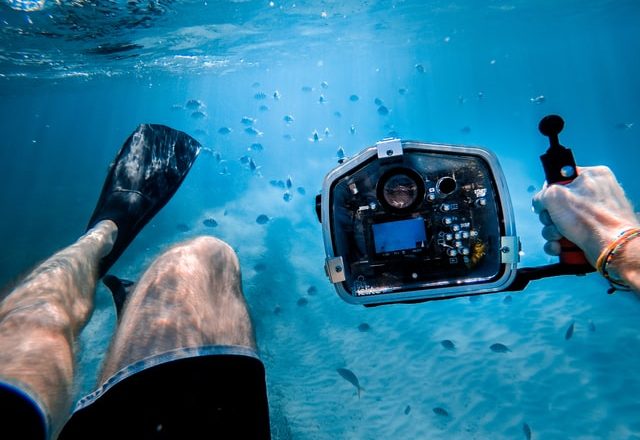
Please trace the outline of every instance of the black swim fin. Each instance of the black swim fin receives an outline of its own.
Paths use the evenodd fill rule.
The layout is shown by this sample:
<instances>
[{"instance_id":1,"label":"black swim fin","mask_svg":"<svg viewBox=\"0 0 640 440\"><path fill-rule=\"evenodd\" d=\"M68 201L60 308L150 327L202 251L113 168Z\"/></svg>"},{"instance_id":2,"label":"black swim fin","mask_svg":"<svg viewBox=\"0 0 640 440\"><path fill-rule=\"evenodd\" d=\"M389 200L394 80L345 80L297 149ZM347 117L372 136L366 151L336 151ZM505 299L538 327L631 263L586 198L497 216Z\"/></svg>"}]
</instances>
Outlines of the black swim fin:
<instances>
[{"instance_id":1,"label":"black swim fin","mask_svg":"<svg viewBox=\"0 0 640 440\"><path fill-rule=\"evenodd\" d=\"M88 225L89 230L102 220L112 220L118 227L117 239L110 253L100 261L99 276L104 276L108 270L112 266L139 232L170 199L180 186L201 150L200 142L185 133L163 125L151 124L141 124L124 143L110 167L99 200Z\"/></svg>"},{"instance_id":2,"label":"black swim fin","mask_svg":"<svg viewBox=\"0 0 640 440\"><path fill-rule=\"evenodd\" d=\"M109 289L111 291L116 309L118 321L120 318L124 304L130 293L134 288L135 282L128 280L122 279L110 274L103 277L102 281Z\"/></svg>"}]
</instances>

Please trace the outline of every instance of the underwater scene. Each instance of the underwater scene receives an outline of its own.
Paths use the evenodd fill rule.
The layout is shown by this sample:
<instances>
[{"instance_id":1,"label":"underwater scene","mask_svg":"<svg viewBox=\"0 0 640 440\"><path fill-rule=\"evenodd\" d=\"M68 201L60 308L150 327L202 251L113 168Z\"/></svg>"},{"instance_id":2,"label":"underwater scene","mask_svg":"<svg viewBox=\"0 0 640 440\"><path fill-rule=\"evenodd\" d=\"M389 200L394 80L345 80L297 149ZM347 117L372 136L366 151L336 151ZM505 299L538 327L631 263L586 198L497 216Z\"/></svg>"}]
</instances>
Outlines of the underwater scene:
<instances>
[{"instance_id":1,"label":"underwater scene","mask_svg":"<svg viewBox=\"0 0 640 440\"><path fill-rule=\"evenodd\" d=\"M640 302L628 291L607 295L608 284L597 274L555 277L532 282L524 291L368 308L343 302L325 274L325 247L314 204L326 175L341 161L386 138L483 147L495 152L504 171L521 243L520 267L538 266L558 261L544 253L541 226L530 202L545 180L539 157L550 143L537 129L543 115L560 114L566 122L559 140L572 149L579 166L609 165L633 203L640 204L640 180L636 176L640 155L640 3L635 0L369 0L365 1L257 0L143 0L0 0L0 285L9 285L54 252L74 242L85 231L111 160L132 131L141 123L164 124L186 132L202 143L202 151L179 191L134 241L109 273L134 281L163 249L182 240L204 234L219 237L235 248L241 263L243 285L267 377L272 439L640 439ZM117 319L111 294L100 282L94 314L81 335L76 397L91 391Z\"/></svg>"}]
</instances>

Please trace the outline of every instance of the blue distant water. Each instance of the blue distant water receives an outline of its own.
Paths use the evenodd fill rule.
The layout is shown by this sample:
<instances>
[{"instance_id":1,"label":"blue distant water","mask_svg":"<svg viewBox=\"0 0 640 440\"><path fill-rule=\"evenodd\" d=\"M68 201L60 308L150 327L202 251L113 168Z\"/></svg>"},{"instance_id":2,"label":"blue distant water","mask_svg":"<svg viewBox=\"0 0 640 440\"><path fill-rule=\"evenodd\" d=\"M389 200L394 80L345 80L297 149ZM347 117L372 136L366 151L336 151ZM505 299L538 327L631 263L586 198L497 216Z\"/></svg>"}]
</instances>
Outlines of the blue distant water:
<instances>
[{"instance_id":1,"label":"blue distant water","mask_svg":"<svg viewBox=\"0 0 640 440\"><path fill-rule=\"evenodd\" d=\"M0 284L6 284L83 233L101 187L107 167L118 148L140 122L162 123L190 133L206 147L178 193L132 244L112 272L134 280L160 250L187 237L209 233L228 241L239 254L243 270L243 283L266 368L273 439L526 439L528 429L534 439L640 439L640 303L628 294L606 295L606 285L597 275L551 279L533 283L523 293L486 295L479 298L367 309L343 303L325 277L321 228L314 215L314 198L326 173L336 164L340 146L348 157L390 135L417 140L488 147L498 155L509 185L526 267L555 261L543 253L538 218L530 211L531 186L539 190L544 179L538 158L548 144L536 129L542 115L560 113L567 123L560 140L572 148L580 165L610 165L637 206L640 200L637 165L640 161L640 3L634 0L371 1L93 1L27 2L4 0L0 7ZM110 295L100 286L94 316L82 335L78 394L89 391L115 321ZM337 371L346 367L358 377L362 394ZM284 189L270 183L290 177L294 189L287 198ZM271 219L263 225L255 221L262 213ZM499 342L511 351L491 350ZM573 322L573 336L564 337Z\"/></svg>"}]
</instances>

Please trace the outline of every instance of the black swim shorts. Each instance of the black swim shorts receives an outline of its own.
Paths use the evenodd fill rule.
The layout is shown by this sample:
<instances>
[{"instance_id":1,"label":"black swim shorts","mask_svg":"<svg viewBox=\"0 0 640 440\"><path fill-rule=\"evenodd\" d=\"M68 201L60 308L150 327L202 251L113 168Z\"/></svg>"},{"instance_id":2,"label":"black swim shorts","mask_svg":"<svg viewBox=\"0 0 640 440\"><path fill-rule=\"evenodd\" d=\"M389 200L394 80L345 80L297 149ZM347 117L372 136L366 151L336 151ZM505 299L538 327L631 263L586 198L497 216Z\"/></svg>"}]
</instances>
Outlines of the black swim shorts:
<instances>
[{"instance_id":1,"label":"black swim shorts","mask_svg":"<svg viewBox=\"0 0 640 440\"><path fill-rule=\"evenodd\" d=\"M264 366L254 351L244 347L226 346L204 347L181 349L143 360L120 371L110 378L97 390L79 401L72 415L59 436L59 440L92 439L134 440L153 439L270 439L269 419Z\"/></svg>"}]
</instances>

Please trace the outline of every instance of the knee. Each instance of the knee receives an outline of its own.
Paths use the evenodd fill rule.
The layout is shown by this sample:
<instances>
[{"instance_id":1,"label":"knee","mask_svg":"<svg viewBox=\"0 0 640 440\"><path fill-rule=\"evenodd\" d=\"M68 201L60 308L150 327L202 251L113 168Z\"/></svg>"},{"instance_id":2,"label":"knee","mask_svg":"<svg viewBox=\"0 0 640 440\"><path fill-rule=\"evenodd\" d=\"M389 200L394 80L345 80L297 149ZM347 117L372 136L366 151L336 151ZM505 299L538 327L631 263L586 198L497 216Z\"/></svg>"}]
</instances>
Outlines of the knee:
<instances>
[{"instance_id":1,"label":"knee","mask_svg":"<svg viewBox=\"0 0 640 440\"><path fill-rule=\"evenodd\" d=\"M178 245L177 248L181 253L185 253L189 255L196 256L204 260L207 265L221 265L228 269L232 268L238 270L239 268L239 261L237 255L231 246L219 239L211 236L199 236L188 240Z\"/></svg>"}]
</instances>

